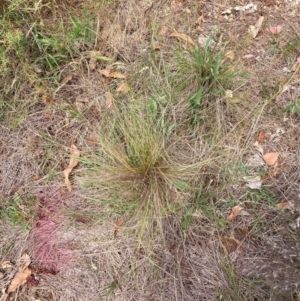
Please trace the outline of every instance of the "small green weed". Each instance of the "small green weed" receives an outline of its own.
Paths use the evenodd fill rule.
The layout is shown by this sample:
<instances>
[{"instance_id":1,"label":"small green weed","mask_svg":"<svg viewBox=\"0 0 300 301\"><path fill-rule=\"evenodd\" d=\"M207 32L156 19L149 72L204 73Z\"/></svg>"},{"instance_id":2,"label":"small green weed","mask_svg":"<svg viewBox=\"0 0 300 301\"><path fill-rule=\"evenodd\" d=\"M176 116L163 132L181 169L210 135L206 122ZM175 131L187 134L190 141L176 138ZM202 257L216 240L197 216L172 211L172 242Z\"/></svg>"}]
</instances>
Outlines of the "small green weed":
<instances>
[{"instance_id":1,"label":"small green weed","mask_svg":"<svg viewBox=\"0 0 300 301\"><path fill-rule=\"evenodd\" d=\"M0 209L0 218L2 219L6 219L11 225L20 227L25 231L29 230L30 229L29 218L33 218L30 215L32 208L31 209L32 204L32 200L24 200L20 197L17 195L12 199L13 198L2 199L1 202L3 205ZM23 210L20 209L23 208Z\"/></svg>"},{"instance_id":2,"label":"small green weed","mask_svg":"<svg viewBox=\"0 0 300 301\"><path fill-rule=\"evenodd\" d=\"M226 90L232 88L233 82L240 74L235 71L233 66L225 56L224 51L218 49L218 42L212 47L212 36L210 36L207 41L205 47L196 47L189 51L181 51L178 60L178 71L181 76L175 75L180 78L180 83L176 83L176 89L183 90L190 88L194 91L189 98L189 102L193 123L197 123L205 119L209 111L215 110L217 98L224 96Z\"/></svg>"},{"instance_id":3,"label":"small green weed","mask_svg":"<svg viewBox=\"0 0 300 301\"><path fill-rule=\"evenodd\" d=\"M277 200L277 196L273 191L272 193L271 188L267 187L264 187L260 189L251 189L249 188L246 193L245 198L249 200L253 203L254 207L254 209L260 204L267 204L272 207L275 206Z\"/></svg>"},{"instance_id":4,"label":"small green weed","mask_svg":"<svg viewBox=\"0 0 300 301\"><path fill-rule=\"evenodd\" d=\"M288 105L282 108L274 110L274 111L278 113L292 115L296 116L300 116L300 101L299 99L300 95L297 95L293 101Z\"/></svg>"},{"instance_id":5,"label":"small green weed","mask_svg":"<svg viewBox=\"0 0 300 301\"><path fill-rule=\"evenodd\" d=\"M278 33L280 34L271 35L271 39L270 44L271 42L271 48L275 53L279 53L280 54L285 58L288 63L292 63L299 48L300 44L300 40L299 36L292 38L289 35L287 40L287 37L286 39L283 33Z\"/></svg>"}]
</instances>

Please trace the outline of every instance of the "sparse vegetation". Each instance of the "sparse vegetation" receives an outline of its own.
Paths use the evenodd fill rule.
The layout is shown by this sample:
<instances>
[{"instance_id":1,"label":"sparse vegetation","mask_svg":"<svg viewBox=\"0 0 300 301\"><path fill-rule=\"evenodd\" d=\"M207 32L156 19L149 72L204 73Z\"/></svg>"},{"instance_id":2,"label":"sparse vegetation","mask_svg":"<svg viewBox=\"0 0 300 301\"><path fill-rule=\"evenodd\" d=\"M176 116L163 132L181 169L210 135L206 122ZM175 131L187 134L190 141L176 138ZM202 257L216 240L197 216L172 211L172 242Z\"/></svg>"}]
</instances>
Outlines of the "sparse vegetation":
<instances>
[{"instance_id":1,"label":"sparse vegetation","mask_svg":"<svg viewBox=\"0 0 300 301\"><path fill-rule=\"evenodd\" d=\"M218 10L205 0L203 6L194 0L178 1L100 1L59 1L7 0L0 4L0 137L2 142L0 168L0 299L12 297L21 300L149 300L272 300L277 301L298 300L299 270L298 166L299 90L299 29L296 22L288 21L296 16L288 2L280 5L281 16L270 0L246 13L249 8L234 8L235 2L218 3ZM20 257L27 252L31 260L27 265L32 275L10 293L8 287L15 275L11 270L20 270ZM70 149L77 148L76 161L67 177L73 183L66 188L63 181L63 171L76 156ZM259 12L269 15L258 29L253 25L260 16ZM232 6L231 12L223 11Z\"/></svg>"}]
</instances>

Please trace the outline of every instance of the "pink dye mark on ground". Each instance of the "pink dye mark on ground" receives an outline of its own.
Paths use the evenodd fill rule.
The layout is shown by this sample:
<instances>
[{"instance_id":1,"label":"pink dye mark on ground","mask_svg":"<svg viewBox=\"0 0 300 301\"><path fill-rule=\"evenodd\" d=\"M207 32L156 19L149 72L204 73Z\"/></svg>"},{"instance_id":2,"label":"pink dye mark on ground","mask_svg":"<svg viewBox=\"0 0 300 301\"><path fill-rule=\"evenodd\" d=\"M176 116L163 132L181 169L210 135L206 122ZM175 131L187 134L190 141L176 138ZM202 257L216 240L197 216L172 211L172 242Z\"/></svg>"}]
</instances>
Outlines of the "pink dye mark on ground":
<instances>
[{"instance_id":1,"label":"pink dye mark on ground","mask_svg":"<svg viewBox=\"0 0 300 301\"><path fill-rule=\"evenodd\" d=\"M31 230L29 238L30 245L30 249L33 259L33 263L37 265L38 268L46 273L56 274L60 271L70 268L73 264L72 250L68 249L68 242L64 240L60 237L60 226L64 218L60 212L60 207L61 201L59 195L54 195L50 196L44 193L38 196L38 199L40 203L39 219Z\"/></svg>"}]
</instances>

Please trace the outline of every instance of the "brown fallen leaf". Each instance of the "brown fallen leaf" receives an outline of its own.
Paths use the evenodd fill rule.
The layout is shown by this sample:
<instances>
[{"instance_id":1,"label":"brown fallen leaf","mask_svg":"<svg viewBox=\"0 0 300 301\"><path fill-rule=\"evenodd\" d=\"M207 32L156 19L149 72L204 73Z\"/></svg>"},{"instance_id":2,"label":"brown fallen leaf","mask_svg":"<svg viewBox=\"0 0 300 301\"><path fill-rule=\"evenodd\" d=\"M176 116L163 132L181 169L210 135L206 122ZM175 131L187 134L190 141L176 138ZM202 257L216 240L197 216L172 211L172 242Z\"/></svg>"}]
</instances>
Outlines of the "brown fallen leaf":
<instances>
[{"instance_id":1,"label":"brown fallen leaf","mask_svg":"<svg viewBox=\"0 0 300 301\"><path fill-rule=\"evenodd\" d=\"M189 36L183 33L173 32L174 33L170 34L170 37L175 37L180 39L194 46L196 46L196 44L193 39Z\"/></svg>"},{"instance_id":2,"label":"brown fallen leaf","mask_svg":"<svg viewBox=\"0 0 300 301\"><path fill-rule=\"evenodd\" d=\"M120 79L124 79L127 77L125 75L119 72L111 72L109 76L110 77Z\"/></svg>"},{"instance_id":3,"label":"brown fallen leaf","mask_svg":"<svg viewBox=\"0 0 300 301\"><path fill-rule=\"evenodd\" d=\"M160 50L161 48L158 42L154 42L152 46L152 49L156 51Z\"/></svg>"},{"instance_id":4,"label":"brown fallen leaf","mask_svg":"<svg viewBox=\"0 0 300 301\"><path fill-rule=\"evenodd\" d=\"M32 181L36 181L42 178L41 177L39 174L35 174L37 175L32 176Z\"/></svg>"},{"instance_id":5,"label":"brown fallen leaf","mask_svg":"<svg viewBox=\"0 0 300 301\"><path fill-rule=\"evenodd\" d=\"M78 159L80 155L80 152L77 147L73 144L72 143L70 151L71 155L70 161L68 166L64 171L65 180L65 184L69 192L73 191L72 190L72 186L71 183L69 179L69 175L73 169L73 168L77 166L78 162Z\"/></svg>"},{"instance_id":6,"label":"brown fallen leaf","mask_svg":"<svg viewBox=\"0 0 300 301\"><path fill-rule=\"evenodd\" d=\"M233 240L229 237L228 236L224 236L222 239L222 241L227 250L227 253L232 253L230 252L236 251L236 250L238 246L238 244Z\"/></svg>"},{"instance_id":7,"label":"brown fallen leaf","mask_svg":"<svg viewBox=\"0 0 300 301\"><path fill-rule=\"evenodd\" d=\"M252 36L252 38L256 38L256 37L261 30L262 29L262 25L264 20L264 16L260 16L257 22L254 26L250 26L250 32Z\"/></svg>"},{"instance_id":8,"label":"brown fallen leaf","mask_svg":"<svg viewBox=\"0 0 300 301\"><path fill-rule=\"evenodd\" d=\"M27 278L31 275L31 270L28 268L26 268L22 271L17 272L15 276L12 280L8 288L7 293L8 294L15 291L18 288L23 285L27 282Z\"/></svg>"},{"instance_id":9,"label":"brown fallen leaf","mask_svg":"<svg viewBox=\"0 0 300 301\"><path fill-rule=\"evenodd\" d=\"M18 288L27 282L27 278L31 275L31 270L27 267L30 265L31 261L31 260L28 254L24 253L18 261L17 264L18 271L12 280L8 288L7 293L8 294L15 291Z\"/></svg>"},{"instance_id":10,"label":"brown fallen leaf","mask_svg":"<svg viewBox=\"0 0 300 301\"><path fill-rule=\"evenodd\" d=\"M273 5L274 3L274 1L272 0L264 0L265 4L267 7Z\"/></svg>"},{"instance_id":11,"label":"brown fallen leaf","mask_svg":"<svg viewBox=\"0 0 300 301\"><path fill-rule=\"evenodd\" d=\"M119 218L116 223L116 226L119 227L124 223L124 219L123 218Z\"/></svg>"},{"instance_id":12,"label":"brown fallen leaf","mask_svg":"<svg viewBox=\"0 0 300 301\"><path fill-rule=\"evenodd\" d=\"M264 131L260 131L258 135L257 141L259 142L257 143L261 143L265 136L265 132Z\"/></svg>"},{"instance_id":13,"label":"brown fallen leaf","mask_svg":"<svg viewBox=\"0 0 300 301\"><path fill-rule=\"evenodd\" d=\"M72 80L72 75L67 75L66 78L65 76L61 82L61 85L65 85L66 84Z\"/></svg>"},{"instance_id":14,"label":"brown fallen leaf","mask_svg":"<svg viewBox=\"0 0 300 301\"><path fill-rule=\"evenodd\" d=\"M125 75L119 72L113 71L106 69L101 69L103 70L99 70L99 73L104 76L110 78L125 79L126 77Z\"/></svg>"},{"instance_id":15,"label":"brown fallen leaf","mask_svg":"<svg viewBox=\"0 0 300 301\"><path fill-rule=\"evenodd\" d=\"M114 237L116 237L117 233L117 232L120 227L124 222L124 219L123 218L119 218L116 223L114 230Z\"/></svg>"},{"instance_id":16,"label":"brown fallen leaf","mask_svg":"<svg viewBox=\"0 0 300 301\"><path fill-rule=\"evenodd\" d=\"M244 207L242 207L238 205L238 206L233 207L230 214L227 218L228 221L232 221L238 214L243 208Z\"/></svg>"},{"instance_id":17,"label":"brown fallen leaf","mask_svg":"<svg viewBox=\"0 0 300 301\"><path fill-rule=\"evenodd\" d=\"M11 190L8 195L11 196L12 196L17 192L19 192L17 191L21 188L19 187L15 187L12 189Z\"/></svg>"},{"instance_id":18,"label":"brown fallen leaf","mask_svg":"<svg viewBox=\"0 0 300 301\"><path fill-rule=\"evenodd\" d=\"M104 77L109 77L109 76L111 72L110 70L106 69L100 69L102 70L98 70L98 71L100 74L106 76Z\"/></svg>"},{"instance_id":19,"label":"brown fallen leaf","mask_svg":"<svg viewBox=\"0 0 300 301\"><path fill-rule=\"evenodd\" d=\"M30 265L31 261L30 256L26 253L24 253L21 257L17 263L17 264L19 271L22 271Z\"/></svg>"},{"instance_id":20,"label":"brown fallen leaf","mask_svg":"<svg viewBox=\"0 0 300 301\"><path fill-rule=\"evenodd\" d=\"M245 245L243 243L232 235L230 236L224 236L222 239L222 241L227 249L229 253L233 252L234 250L235 252L238 247L243 247L244 249Z\"/></svg>"},{"instance_id":21,"label":"brown fallen leaf","mask_svg":"<svg viewBox=\"0 0 300 301\"><path fill-rule=\"evenodd\" d=\"M235 56L235 52L231 50L232 51L229 51L225 53L225 57L231 60L234 60Z\"/></svg>"},{"instance_id":22,"label":"brown fallen leaf","mask_svg":"<svg viewBox=\"0 0 300 301\"><path fill-rule=\"evenodd\" d=\"M3 269L7 269L13 267L13 264L9 261L4 261L0 263L0 268Z\"/></svg>"},{"instance_id":23,"label":"brown fallen leaf","mask_svg":"<svg viewBox=\"0 0 300 301\"><path fill-rule=\"evenodd\" d=\"M46 119L51 119L51 118L53 114L52 110L51 112L46 113L45 116Z\"/></svg>"},{"instance_id":24,"label":"brown fallen leaf","mask_svg":"<svg viewBox=\"0 0 300 301\"><path fill-rule=\"evenodd\" d=\"M300 64L300 58L299 56L296 62L291 68L290 70L293 72L294 72L298 69L297 68Z\"/></svg>"},{"instance_id":25,"label":"brown fallen leaf","mask_svg":"<svg viewBox=\"0 0 300 301\"><path fill-rule=\"evenodd\" d=\"M283 202L276 204L276 207L279 209L292 209L295 205L295 201L285 201L287 202Z\"/></svg>"},{"instance_id":26,"label":"brown fallen leaf","mask_svg":"<svg viewBox=\"0 0 300 301\"><path fill-rule=\"evenodd\" d=\"M91 137L90 137L86 139L87 143L90 144L95 144L97 142L96 139L95 139Z\"/></svg>"},{"instance_id":27,"label":"brown fallen leaf","mask_svg":"<svg viewBox=\"0 0 300 301\"><path fill-rule=\"evenodd\" d=\"M43 98L43 102L47 104L52 104L56 101L55 100L51 95L48 95Z\"/></svg>"},{"instance_id":28,"label":"brown fallen leaf","mask_svg":"<svg viewBox=\"0 0 300 301\"><path fill-rule=\"evenodd\" d=\"M195 23L199 25L201 25L202 21L204 24L206 22L203 15L200 15L196 21Z\"/></svg>"},{"instance_id":29,"label":"brown fallen leaf","mask_svg":"<svg viewBox=\"0 0 300 301\"><path fill-rule=\"evenodd\" d=\"M272 166L277 162L279 155L279 153L277 152L270 152L272 153L267 153L262 157L265 162L268 166Z\"/></svg>"},{"instance_id":30,"label":"brown fallen leaf","mask_svg":"<svg viewBox=\"0 0 300 301\"><path fill-rule=\"evenodd\" d=\"M106 92L106 100L105 104L107 108L110 108L112 104L112 100L113 100L112 96L110 92Z\"/></svg>"},{"instance_id":31,"label":"brown fallen leaf","mask_svg":"<svg viewBox=\"0 0 300 301\"><path fill-rule=\"evenodd\" d=\"M129 86L126 82L122 82L116 90L118 92L128 93L130 91L130 87Z\"/></svg>"}]
</instances>

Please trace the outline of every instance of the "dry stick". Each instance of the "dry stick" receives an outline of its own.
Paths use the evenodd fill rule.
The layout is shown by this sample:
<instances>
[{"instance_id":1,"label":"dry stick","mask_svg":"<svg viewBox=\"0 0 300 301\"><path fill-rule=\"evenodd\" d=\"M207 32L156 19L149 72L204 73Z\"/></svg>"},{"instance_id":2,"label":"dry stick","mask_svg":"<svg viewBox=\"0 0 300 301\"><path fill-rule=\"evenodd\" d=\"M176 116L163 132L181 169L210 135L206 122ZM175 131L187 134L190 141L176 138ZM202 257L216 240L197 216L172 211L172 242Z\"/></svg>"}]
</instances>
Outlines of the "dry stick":
<instances>
[{"instance_id":1,"label":"dry stick","mask_svg":"<svg viewBox=\"0 0 300 301\"><path fill-rule=\"evenodd\" d=\"M98 37L100 29L100 16L98 13L97 17L97 21L96 34L94 45L94 48L96 48L98 40Z\"/></svg>"}]
</instances>

